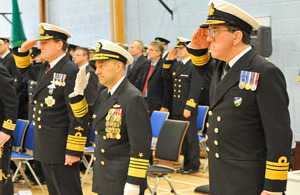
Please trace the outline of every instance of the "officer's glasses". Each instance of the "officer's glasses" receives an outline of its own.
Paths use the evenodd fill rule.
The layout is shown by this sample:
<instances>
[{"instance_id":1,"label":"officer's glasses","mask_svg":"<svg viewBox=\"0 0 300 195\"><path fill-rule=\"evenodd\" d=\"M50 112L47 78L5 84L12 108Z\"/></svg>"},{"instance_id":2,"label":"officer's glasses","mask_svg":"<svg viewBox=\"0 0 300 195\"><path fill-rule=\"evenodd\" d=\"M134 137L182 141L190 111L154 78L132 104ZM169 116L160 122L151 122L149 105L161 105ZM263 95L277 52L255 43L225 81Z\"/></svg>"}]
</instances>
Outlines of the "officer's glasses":
<instances>
[{"instance_id":1,"label":"officer's glasses","mask_svg":"<svg viewBox=\"0 0 300 195\"><path fill-rule=\"evenodd\" d=\"M230 30L226 30L212 29L207 29L207 35L210 36L215 37L218 33L220 31L228 31Z\"/></svg>"}]
</instances>

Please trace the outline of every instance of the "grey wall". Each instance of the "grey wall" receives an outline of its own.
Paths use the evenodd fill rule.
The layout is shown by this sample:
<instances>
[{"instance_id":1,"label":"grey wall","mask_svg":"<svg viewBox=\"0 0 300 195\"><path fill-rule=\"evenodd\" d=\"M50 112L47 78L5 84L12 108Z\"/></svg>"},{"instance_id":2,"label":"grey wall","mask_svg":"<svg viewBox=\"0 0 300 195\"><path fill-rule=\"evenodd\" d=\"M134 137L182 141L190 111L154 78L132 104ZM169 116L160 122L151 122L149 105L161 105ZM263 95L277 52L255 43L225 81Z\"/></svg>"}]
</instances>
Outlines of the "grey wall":
<instances>
[{"instance_id":1,"label":"grey wall","mask_svg":"<svg viewBox=\"0 0 300 195\"><path fill-rule=\"evenodd\" d=\"M286 77L290 103L291 124L294 134L294 140L300 141L300 85L297 81L300 67L298 63L300 60L300 0L288 0L284 1L280 0L227 0L245 10L254 17L270 16L271 20L273 47L272 61L282 70ZM191 38L199 25L206 19L208 7L208 0L163 0L174 12L174 18L172 21L170 15L160 3L158 0L124 0L125 7L126 42L129 46L130 41L137 39L143 40L147 45L157 36L165 37L171 41L169 47L171 48L175 46L177 36ZM111 40L110 15L109 0L47 0L47 14L48 22L59 26L69 31L73 36L68 42L83 46L94 45L97 40L101 38ZM22 13L23 24L27 38L36 38L38 34L39 13L37 0L19 0L19 6ZM0 15L0 34L10 34L10 24ZM7 0L0 0L0 12L11 12L11 1ZM277 98L272 96L267 98Z\"/></svg>"}]
</instances>

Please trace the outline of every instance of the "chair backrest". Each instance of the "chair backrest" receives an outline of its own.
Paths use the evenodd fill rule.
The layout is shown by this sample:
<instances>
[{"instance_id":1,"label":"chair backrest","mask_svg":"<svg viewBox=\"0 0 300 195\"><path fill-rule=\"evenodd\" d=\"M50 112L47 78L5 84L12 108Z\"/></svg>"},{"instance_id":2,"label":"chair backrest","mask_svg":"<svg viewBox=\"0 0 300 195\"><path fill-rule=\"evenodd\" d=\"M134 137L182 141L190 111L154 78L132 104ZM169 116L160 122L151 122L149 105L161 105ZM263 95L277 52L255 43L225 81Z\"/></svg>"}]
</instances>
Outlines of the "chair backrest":
<instances>
[{"instance_id":1,"label":"chair backrest","mask_svg":"<svg viewBox=\"0 0 300 195\"><path fill-rule=\"evenodd\" d=\"M190 122L186 121L174 120L166 119L162 127L158 138L156 147L155 156L156 158L164 160L177 162L179 160L182 143L186 132Z\"/></svg>"},{"instance_id":2,"label":"chair backrest","mask_svg":"<svg viewBox=\"0 0 300 195\"><path fill-rule=\"evenodd\" d=\"M152 128L152 137L156 137L156 138L158 137L165 120L168 118L169 114L169 112L153 111L151 116L150 119L151 124Z\"/></svg>"},{"instance_id":3,"label":"chair backrest","mask_svg":"<svg viewBox=\"0 0 300 195\"><path fill-rule=\"evenodd\" d=\"M29 126L26 134L24 147L26 150L26 154L33 155L33 142L34 138L33 140L34 134L34 126L32 121Z\"/></svg>"},{"instance_id":4,"label":"chair backrest","mask_svg":"<svg viewBox=\"0 0 300 195\"><path fill-rule=\"evenodd\" d=\"M13 150L19 152L21 148L22 149L25 136L26 132L29 122L30 121L26 120L18 119L16 122L16 126L14 132L14 133Z\"/></svg>"},{"instance_id":5,"label":"chair backrest","mask_svg":"<svg viewBox=\"0 0 300 195\"><path fill-rule=\"evenodd\" d=\"M91 131L90 138L90 142L94 143L95 141L95 132L94 125L92 122Z\"/></svg>"},{"instance_id":6,"label":"chair backrest","mask_svg":"<svg viewBox=\"0 0 300 195\"><path fill-rule=\"evenodd\" d=\"M198 130L199 130L203 131L204 129L205 122L207 114L209 107L210 106L198 106L197 124L197 126Z\"/></svg>"}]
</instances>

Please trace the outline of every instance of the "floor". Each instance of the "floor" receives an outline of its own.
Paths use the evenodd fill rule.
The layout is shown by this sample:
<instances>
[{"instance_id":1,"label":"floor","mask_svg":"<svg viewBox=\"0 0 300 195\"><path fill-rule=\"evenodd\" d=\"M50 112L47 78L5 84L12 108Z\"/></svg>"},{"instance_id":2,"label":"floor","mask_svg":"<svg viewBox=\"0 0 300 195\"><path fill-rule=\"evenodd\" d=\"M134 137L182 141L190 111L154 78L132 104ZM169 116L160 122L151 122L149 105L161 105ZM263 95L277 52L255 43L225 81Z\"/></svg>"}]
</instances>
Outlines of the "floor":
<instances>
[{"instance_id":1,"label":"floor","mask_svg":"<svg viewBox=\"0 0 300 195\"><path fill-rule=\"evenodd\" d=\"M202 171L205 163L205 159L201 159L201 161L200 172L192 175L186 175L175 173L171 174L169 178L173 185L178 195L186 195L197 194L201 195L201 193L196 193L195 194L194 189L200 185L204 185L208 184L208 169L204 174ZM14 184L14 188L15 194L19 192L20 191L30 191L34 195L48 195L48 193L46 189L46 185L43 186L45 190L44 194L41 189L38 185L33 185L30 190L24 181L18 181L20 182ZM160 179L157 191L157 195L165 195L174 194L170 192L170 188L168 184L164 179ZM88 176L83 187L83 194L86 195L97 195L91 191L92 187L92 180L91 175L88 175ZM155 178L149 177L148 177L148 183L152 189L155 183ZM151 194L148 189L145 193L145 195L149 195ZM182 157L181 157L179 162L181 163L182 161ZM83 174L80 176L83 177Z\"/></svg>"}]
</instances>

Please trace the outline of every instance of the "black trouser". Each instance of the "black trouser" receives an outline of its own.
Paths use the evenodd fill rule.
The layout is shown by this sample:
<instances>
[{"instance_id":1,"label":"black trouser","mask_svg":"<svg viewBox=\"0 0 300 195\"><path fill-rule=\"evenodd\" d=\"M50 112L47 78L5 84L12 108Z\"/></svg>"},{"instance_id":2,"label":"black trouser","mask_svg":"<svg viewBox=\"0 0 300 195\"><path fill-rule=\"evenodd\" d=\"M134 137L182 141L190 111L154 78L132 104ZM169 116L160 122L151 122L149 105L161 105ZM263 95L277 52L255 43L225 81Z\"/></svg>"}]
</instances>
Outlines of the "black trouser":
<instances>
[{"instance_id":1,"label":"black trouser","mask_svg":"<svg viewBox=\"0 0 300 195\"><path fill-rule=\"evenodd\" d=\"M84 194L82 192L80 178L80 174L79 169L78 162L72 164L74 165L70 166L62 164L54 164L46 163L42 162L41 164L44 175L46 181L49 194L50 195L80 195Z\"/></svg>"},{"instance_id":2,"label":"black trouser","mask_svg":"<svg viewBox=\"0 0 300 195\"><path fill-rule=\"evenodd\" d=\"M1 162L2 160L2 176L1 174L2 179L1 183L2 181L3 190L3 194L6 195L13 195L14 193L13 185L12 180L10 173L10 165L12 148L11 144L11 140L9 140L4 144L2 152L2 157Z\"/></svg>"}]
</instances>

